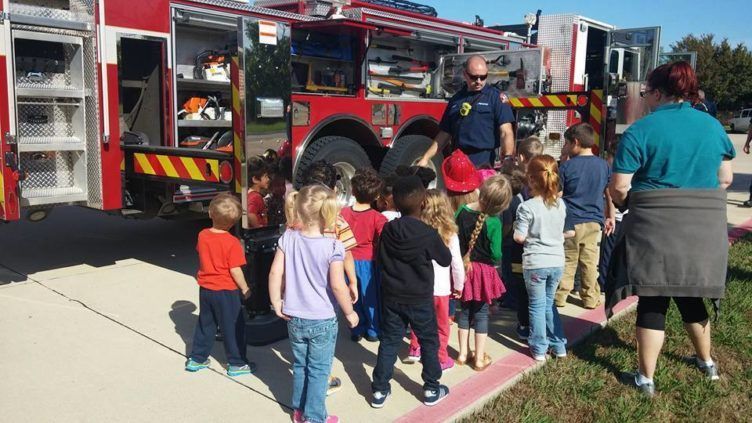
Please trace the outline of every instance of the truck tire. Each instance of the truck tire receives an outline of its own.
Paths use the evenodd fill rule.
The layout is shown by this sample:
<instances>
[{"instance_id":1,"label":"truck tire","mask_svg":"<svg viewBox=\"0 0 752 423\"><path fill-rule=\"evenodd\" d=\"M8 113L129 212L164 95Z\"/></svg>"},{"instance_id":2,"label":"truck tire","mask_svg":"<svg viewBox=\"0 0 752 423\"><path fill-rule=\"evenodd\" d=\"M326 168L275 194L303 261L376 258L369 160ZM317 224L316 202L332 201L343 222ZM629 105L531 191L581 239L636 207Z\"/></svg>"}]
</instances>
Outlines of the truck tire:
<instances>
[{"instance_id":1,"label":"truck tire","mask_svg":"<svg viewBox=\"0 0 752 423\"><path fill-rule=\"evenodd\" d=\"M381 176L385 177L393 173L399 165L405 165L409 166L415 164L432 144L433 140L427 136L419 135L406 135L395 141L392 146L383 159L380 169ZM437 175L437 179L431 184L430 188L444 189L443 178L441 171L441 165L444 159L443 152L438 152L433 158L429 166Z\"/></svg>"},{"instance_id":2,"label":"truck tire","mask_svg":"<svg viewBox=\"0 0 752 423\"><path fill-rule=\"evenodd\" d=\"M356 169L372 167L370 160L364 149L352 139L340 136L326 136L315 140L303 152L298 165L295 176L295 186L299 188L303 185L303 176L310 165L317 161L323 160L335 166L340 176L337 184L338 198L342 204L352 204L353 199L350 181Z\"/></svg>"},{"instance_id":3,"label":"truck tire","mask_svg":"<svg viewBox=\"0 0 752 423\"><path fill-rule=\"evenodd\" d=\"M735 133L735 125L732 123L730 126L730 133Z\"/></svg>"}]
</instances>

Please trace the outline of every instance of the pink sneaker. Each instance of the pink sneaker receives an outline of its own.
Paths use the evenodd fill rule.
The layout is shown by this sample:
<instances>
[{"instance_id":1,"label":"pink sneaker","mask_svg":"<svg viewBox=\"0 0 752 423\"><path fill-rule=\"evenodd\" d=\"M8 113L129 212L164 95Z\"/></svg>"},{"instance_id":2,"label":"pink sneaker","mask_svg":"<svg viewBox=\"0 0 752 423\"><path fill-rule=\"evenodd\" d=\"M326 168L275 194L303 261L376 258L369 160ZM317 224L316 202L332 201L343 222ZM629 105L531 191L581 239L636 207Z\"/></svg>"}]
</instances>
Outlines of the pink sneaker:
<instances>
[{"instance_id":1,"label":"pink sneaker","mask_svg":"<svg viewBox=\"0 0 752 423\"><path fill-rule=\"evenodd\" d=\"M421 357L420 347L414 349L412 348L409 349L408 356L404 361L404 363L416 363L420 361Z\"/></svg>"},{"instance_id":2,"label":"pink sneaker","mask_svg":"<svg viewBox=\"0 0 752 423\"><path fill-rule=\"evenodd\" d=\"M441 367L443 372L445 372L451 370L453 367L454 369L455 364L454 360L450 359L447 359L445 362L441 363Z\"/></svg>"},{"instance_id":3,"label":"pink sneaker","mask_svg":"<svg viewBox=\"0 0 752 423\"><path fill-rule=\"evenodd\" d=\"M292 421L294 423L304 423L304 419L302 411L298 409L295 409L293 414Z\"/></svg>"},{"instance_id":4,"label":"pink sneaker","mask_svg":"<svg viewBox=\"0 0 752 423\"><path fill-rule=\"evenodd\" d=\"M340 420L337 416L329 415L326 419L326 423L339 423L340 421ZM310 423L307 421L303 422L306 423Z\"/></svg>"}]
</instances>

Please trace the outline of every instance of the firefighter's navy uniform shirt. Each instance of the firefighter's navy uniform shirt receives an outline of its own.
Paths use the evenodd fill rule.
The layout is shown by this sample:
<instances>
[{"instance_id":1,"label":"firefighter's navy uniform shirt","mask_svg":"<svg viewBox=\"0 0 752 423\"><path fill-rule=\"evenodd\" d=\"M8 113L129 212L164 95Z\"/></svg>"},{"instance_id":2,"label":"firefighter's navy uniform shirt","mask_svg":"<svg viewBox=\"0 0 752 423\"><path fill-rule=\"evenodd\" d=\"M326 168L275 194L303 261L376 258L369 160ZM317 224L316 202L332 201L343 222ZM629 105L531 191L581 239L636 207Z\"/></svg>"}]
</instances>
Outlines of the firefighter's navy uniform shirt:
<instances>
[{"instance_id":1,"label":"firefighter's navy uniform shirt","mask_svg":"<svg viewBox=\"0 0 752 423\"><path fill-rule=\"evenodd\" d=\"M439 126L444 131L452 136L452 148L458 148L468 155L472 162L477 166L487 163L493 164L496 158L496 150L500 145L500 126L505 123L510 123L515 120L510 106L502 102L500 98L501 93L497 88L487 85L479 93L470 91L465 87L451 98L446 108ZM469 114L463 118L460 113L463 103L471 103L472 107Z\"/></svg>"}]
</instances>

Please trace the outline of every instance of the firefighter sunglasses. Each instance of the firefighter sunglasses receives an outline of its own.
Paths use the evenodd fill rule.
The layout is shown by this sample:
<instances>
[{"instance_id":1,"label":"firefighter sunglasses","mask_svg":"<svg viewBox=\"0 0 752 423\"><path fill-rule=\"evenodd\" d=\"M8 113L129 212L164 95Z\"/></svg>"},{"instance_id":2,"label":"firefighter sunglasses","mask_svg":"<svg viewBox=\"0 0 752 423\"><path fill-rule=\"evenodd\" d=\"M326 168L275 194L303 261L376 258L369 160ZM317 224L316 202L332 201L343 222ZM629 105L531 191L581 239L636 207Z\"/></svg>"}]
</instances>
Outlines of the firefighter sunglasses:
<instances>
[{"instance_id":1,"label":"firefighter sunglasses","mask_svg":"<svg viewBox=\"0 0 752 423\"><path fill-rule=\"evenodd\" d=\"M481 80L479 81L484 81L487 79L488 75L489 74L479 75L473 75L465 71L465 75L472 81Z\"/></svg>"}]
</instances>

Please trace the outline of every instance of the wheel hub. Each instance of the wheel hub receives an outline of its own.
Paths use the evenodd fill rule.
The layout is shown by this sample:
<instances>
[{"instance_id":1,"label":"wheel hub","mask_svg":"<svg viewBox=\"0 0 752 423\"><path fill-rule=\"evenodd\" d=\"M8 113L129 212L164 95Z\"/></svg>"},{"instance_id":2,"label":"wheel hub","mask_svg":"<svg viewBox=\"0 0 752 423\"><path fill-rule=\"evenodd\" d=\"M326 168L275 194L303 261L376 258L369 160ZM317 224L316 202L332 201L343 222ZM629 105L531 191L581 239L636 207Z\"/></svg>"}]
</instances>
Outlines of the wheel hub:
<instances>
[{"instance_id":1,"label":"wheel hub","mask_svg":"<svg viewBox=\"0 0 752 423\"><path fill-rule=\"evenodd\" d=\"M352 192L351 180L354 175L356 169L351 163L345 162L337 162L333 164L338 174L338 179L336 184L338 201L343 207L353 205L354 199Z\"/></svg>"}]
</instances>

